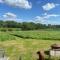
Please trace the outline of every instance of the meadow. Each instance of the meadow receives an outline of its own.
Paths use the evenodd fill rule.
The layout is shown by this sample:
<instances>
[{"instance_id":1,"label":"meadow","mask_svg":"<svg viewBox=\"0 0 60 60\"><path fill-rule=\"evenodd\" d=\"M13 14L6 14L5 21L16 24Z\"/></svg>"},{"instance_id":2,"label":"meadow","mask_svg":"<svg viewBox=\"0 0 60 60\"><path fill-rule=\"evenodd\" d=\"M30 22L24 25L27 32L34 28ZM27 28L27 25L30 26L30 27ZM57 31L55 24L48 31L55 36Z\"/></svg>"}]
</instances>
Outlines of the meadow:
<instances>
[{"instance_id":1,"label":"meadow","mask_svg":"<svg viewBox=\"0 0 60 60\"><path fill-rule=\"evenodd\" d=\"M49 40L60 40L60 31L54 31L52 30L48 31L40 30L42 31L37 30L39 31L18 31L16 32L14 31L11 33L10 34L15 36L18 37L25 39L36 39Z\"/></svg>"},{"instance_id":2,"label":"meadow","mask_svg":"<svg viewBox=\"0 0 60 60\"><path fill-rule=\"evenodd\" d=\"M56 43L60 44L60 31L48 31L44 30L46 31L43 30L41 31L13 31L9 32L9 31L4 32L0 32L0 48L4 48L7 56L9 56L10 59L8 60L21 60L19 59L24 60L37 60L38 56L37 55L37 51L44 50L42 51L47 50L49 50L51 45Z\"/></svg>"}]
</instances>

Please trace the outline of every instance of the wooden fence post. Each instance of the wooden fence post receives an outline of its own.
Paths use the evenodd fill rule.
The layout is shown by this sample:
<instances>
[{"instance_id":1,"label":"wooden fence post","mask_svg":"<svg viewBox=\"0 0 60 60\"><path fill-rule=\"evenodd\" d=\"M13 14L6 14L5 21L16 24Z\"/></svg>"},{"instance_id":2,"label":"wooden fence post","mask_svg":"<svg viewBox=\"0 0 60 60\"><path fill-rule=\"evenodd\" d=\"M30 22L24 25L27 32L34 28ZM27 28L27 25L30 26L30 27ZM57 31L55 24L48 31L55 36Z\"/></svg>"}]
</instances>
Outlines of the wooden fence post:
<instances>
[{"instance_id":1,"label":"wooden fence post","mask_svg":"<svg viewBox=\"0 0 60 60\"><path fill-rule=\"evenodd\" d=\"M45 60L44 56L44 52L42 51L38 51L37 53L39 57L39 59L37 60Z\"/></svg>"}]
</instances>

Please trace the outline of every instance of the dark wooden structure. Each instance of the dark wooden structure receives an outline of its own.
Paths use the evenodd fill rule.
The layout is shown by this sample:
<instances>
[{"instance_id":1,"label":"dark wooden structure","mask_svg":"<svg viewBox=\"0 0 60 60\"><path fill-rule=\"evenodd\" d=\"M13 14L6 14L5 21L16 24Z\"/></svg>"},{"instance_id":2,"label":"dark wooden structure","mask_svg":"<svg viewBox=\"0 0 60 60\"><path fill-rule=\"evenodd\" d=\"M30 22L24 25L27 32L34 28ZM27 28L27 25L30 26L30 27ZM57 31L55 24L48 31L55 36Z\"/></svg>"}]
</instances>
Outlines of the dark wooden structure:
<instances>
[{"instance_id":1,"label":"dark wooden structure","mask_svg":"<svg viewBox=\"0 0 60 60\"><path fill-rule=\"evenodd\" d=\"M42 51L38 51L37 53L39 57L39 59L37 60L45 60L44 56L44 52Z\"/></svg>"},{"instance_id":2,"label":"dark wooden structure","mask_svg":"<svg viewBox=\"0 0 60 60\"><path fill-rule=\"evenodd\" d=\"M60 49L60 44L53 44L51 47L51 49Z\"/></svg>"},{"instance_id":3,"label":"dark wooden structure","mask_svg":"<svg viewBox=\"0 0 60 60\"><path fill-rule=\"evenodd\" d=\"M53 56L59 57L60 55L60 44L53 44L52 46L51 44L50 55Z\"/></svg>"}]
</instances>

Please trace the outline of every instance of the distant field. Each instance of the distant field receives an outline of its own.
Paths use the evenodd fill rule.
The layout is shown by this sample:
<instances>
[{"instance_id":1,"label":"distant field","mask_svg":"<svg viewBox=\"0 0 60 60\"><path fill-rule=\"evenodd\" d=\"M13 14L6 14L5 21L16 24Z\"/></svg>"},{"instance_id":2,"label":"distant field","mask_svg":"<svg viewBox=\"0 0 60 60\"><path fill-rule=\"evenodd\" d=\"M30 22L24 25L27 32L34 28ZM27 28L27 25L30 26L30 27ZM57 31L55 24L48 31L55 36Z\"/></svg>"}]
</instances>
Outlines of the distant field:
<instances>
[{"instance_id":1,"label":"distant field","mask_svg":"<svg viewBox=\"0 0 60 60\"><path fill-rule=\"evenodd\" d=\"M17 37L23 38L26 39L24 38L29 39L36 39L49 40L60 40L60 31L55 31L51 30L53 31L19 31L15 32L15 31L11 33L13 35Z\"/></svg>"},{"instance_id":2,"label":"distant field","mask_svg":"<svg viewBox=\"0 0 60 60\"><path fill-rule=\"evenodd\" d=\"M40 50L49 50L51 45L56 43L60 44L60 40L59 42L60 38L60 31L15 31L11 32L0 32L0 48L4 48L6 52L6 53L10 58L10 60L19 60L20 56L22 59L23 60L37 60L37 59L36 55L37 56L36 52Z\"/></svg>"}]
</instances>

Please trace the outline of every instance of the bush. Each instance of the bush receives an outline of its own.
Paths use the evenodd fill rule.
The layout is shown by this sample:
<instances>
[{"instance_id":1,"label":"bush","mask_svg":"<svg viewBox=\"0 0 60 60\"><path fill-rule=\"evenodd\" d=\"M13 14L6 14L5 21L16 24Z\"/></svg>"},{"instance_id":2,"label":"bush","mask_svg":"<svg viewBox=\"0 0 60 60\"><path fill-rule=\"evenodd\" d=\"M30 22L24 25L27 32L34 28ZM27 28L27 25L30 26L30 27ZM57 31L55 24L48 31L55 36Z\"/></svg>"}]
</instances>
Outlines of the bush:
<instances>
[{"instance_id":1,"label":"bush","mask_svg":"<svg viewBox=\"0 0 60 60\"><path fill-rule=\"evenodd\" d=\"M12 28L8 28L8 31L13 31L13 29Z\"/></svg>"},{"instance_id":2,"label":"bush","mask_svg":"<svg viewBox=\"0 0 60 60\"><path fill-rule=\"evenodd\" d=\"M8 30L5 28L1 28L0 31L6 32Z\"/></svg>"},{"instance_id":3,"label":"bush","mask_svg":"<svg viewBox=\"0 0 60 60\"><path fill-rule=\"evenodd\" d=\"M0 31L5 31L3 32L10 31L21 31L21 28L0 28Z\"/></svg>"}]
</instances>

